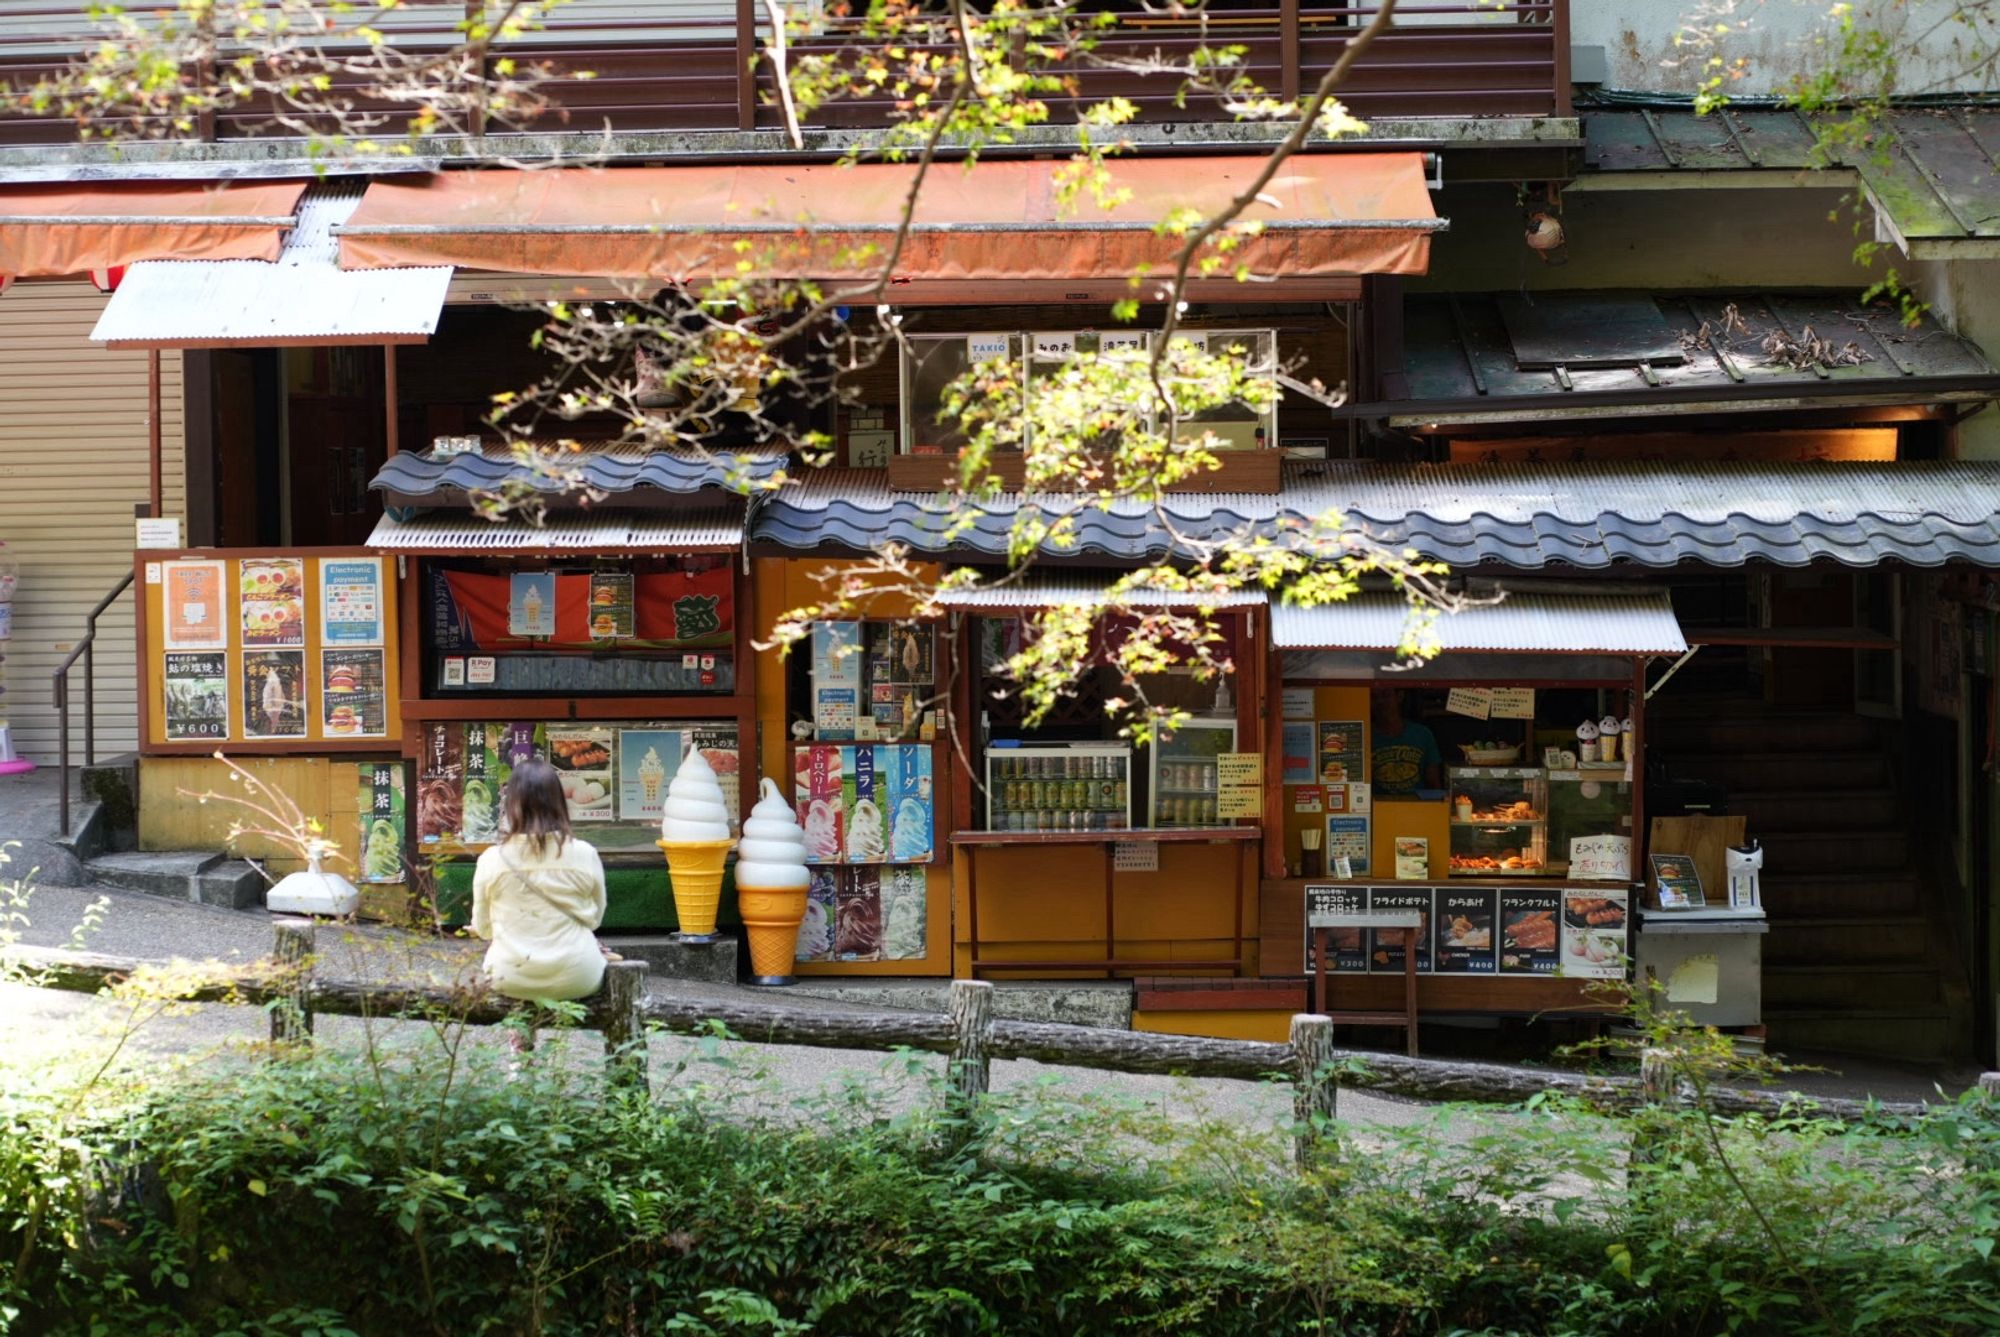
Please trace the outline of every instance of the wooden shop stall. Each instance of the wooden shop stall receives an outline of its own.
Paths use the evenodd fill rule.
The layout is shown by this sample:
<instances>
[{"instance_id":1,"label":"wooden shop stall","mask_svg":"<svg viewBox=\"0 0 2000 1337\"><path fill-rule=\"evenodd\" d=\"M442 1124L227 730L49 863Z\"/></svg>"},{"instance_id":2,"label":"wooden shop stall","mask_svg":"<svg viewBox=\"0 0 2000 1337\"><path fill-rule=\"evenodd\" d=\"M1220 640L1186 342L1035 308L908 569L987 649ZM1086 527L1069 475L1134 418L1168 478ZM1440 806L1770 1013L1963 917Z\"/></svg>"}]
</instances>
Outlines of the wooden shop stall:
<instances>
[{"instance_id":1,"label":"wooden shop stall","mask_svg":"<svg viewBox=\"0 0 2000 1337\"><path fill-rule=\"evenodd\" d=\"M1273 607L1272 657L1278 684L1265 719L1267 805L1278 814L1266 844L1260 927L1262 972L1267 976L1313 974L1318 965L1308 913L1418 911L1416 1003L1420 1014L1520 1015L1605 1009L1591 985L1624 977L1635 886L1642 883L1645 665L1686 650L1666 592L1662 590L1527 585L1438 621L1443 653L1407 671L1394 665L1408 610L1399 595L1370 593L1318 609ZM1344 1010L1396 1012L1403 1007L1405 962L1400 933L1337 927L1328 935L1329 1006Z\"/></svg>"},{"instance_id":2,"label":"wooden shop stall","mask_svg":"<svg viewBox=\"0 0 2000 1337\"><path fill-rule=\"evenodd\" d=\"M1254 927L1261 768L1254 749L1261 673L1262 595L1233 596L1215 616L1238 672L1204 681L1184 671L1149 676L1144 685L1148 700L1184 709L1191 718L1169 738L1141 748L1120 737L1118 720L1106 712L1107 699L1126 695L1108 650L1122 632L1117 618L1106 619L1073 694L1041 723L1030 726L999 668L1020 645L1025 614L1036 607L1103 601L1103 576L1064 575L945 597L956 616L952 724L956 752L968 761L953 776L951 849L956 899L956 974L973 977L1023 978L1112 977L1182 971L1235 974L1249 969Z\"/></svg>"},{"instance_id":3,"label":"wooden shop stall","mask_svg":"<svg viewBox=\"0 0 2000 1337\"><path fill-rule=\"evenodd\" d=\"M410 767L409 856L434 877L447 919L464 915L472 860L497 837L502 791L513 766L530 756L548 759L560 773L573 825L605 858L608 897L607 932L674 928L671 882L656 842L667 789L684 757L698 749L720 777L734 823L755 799L754 751L756 659L750 647L748 578L741 564L742 502L709 494L662 500L650 509L602 508L530 522L442 511L378 523L370 545L393 556L404 590L397 690Z\"/></svg>"},{"instance_id":4,"label":"wooden shop stall","mask_svg":"<svg viewBox=\"0 0 2000 1337\"><path fill-rule=\"evenodd\" d=\"M911 619L908 599L885 593L863 600L852 618L816 622L808 639L782 654L772 643L777 621L791 610L818 605L828 596L820 577L839 575L845 565L837 560L759 558L754 565L761 659L757 691L762 773L778 778L804 829L811 877L807 914L799 935L794 972L799 975L945 976L951 973L951 870L939 835L946 827L955 763L943 717L953 666L953 647L943 623Z\"/></svg>"},{"instance_id":5,"label":"wooden shop stall","mask_svg":"<svg viewBox=\"0 0 2000 1337\"><path fill-rule=\"evenodd\" d=\"M231 804L201 802L205 791L244 793L215 756L219 751L297 804L305 817L320 821L343 849L329 868L362 882L360 809L373 803L377 769L400 773L406 734L397 682L404 636L393 561L363 548L144 550L135 556L141 672L138 822L141 846L153 850L222 848L266 862L274 873L303 866L289 846L252 831L230 843L230 827L269 828L276 823ZM393 843L376 854L377 906L399 899L405 869Z\"/></svg>"}]
</instances>

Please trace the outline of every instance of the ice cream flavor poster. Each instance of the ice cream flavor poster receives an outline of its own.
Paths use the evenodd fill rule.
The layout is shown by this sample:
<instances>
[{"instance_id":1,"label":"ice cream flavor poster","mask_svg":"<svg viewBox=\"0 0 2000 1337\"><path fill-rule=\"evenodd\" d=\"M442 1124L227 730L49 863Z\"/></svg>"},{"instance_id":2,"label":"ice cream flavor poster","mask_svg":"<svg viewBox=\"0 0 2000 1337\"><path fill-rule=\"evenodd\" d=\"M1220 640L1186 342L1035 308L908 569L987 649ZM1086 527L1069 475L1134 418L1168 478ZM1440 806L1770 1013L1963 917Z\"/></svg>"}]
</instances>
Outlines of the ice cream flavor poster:
<instances>
[{"instance_id":1,"label":"ice cream flavor poster","mask_svg":"<svg viewBox=\"0 0 2000 1337\"><path fill-rule=\"evenodd\" d=\"M931 749L927 746L900 745L875 748L877 770L888 798L883 812L889 824L889 858L896 862L928 862L933 856L934 803Z\"/></svg>"},{"instance_id":2,"label":"ice cream flavor poster","mask_svg":"<svg viewBox=\"0 0 2000 1337\"><path fill-rule=\"evenodd\" d=\"M228 737L230 716L227 656L221 652L204 653L169 653L164 656L164 734L169 741L197 740L218 741Z\"/></svg>"},{"instance_id":3,"label":"ice cream flavor poster","mask_svg":"<svg viewBox=\"0 0 2000 1337\"><path fill-rule=\"evenodd\" d=\"M680 762L687 735L680 730L624 729L618 732L617 758L618 792L618 816L620 820L658 822L663 815L667 787Z\"/></svg>"},{"instance_id":4,"label":"ice cream flavor poster","mask_svg":"<svg viewBox=\"0 0 2000 1337\"><path fill-rule=\"evenodd\" d=\"M305 639L303 559L274 557L245 560L239 566L240 619L244 646L304 647Z\"/></svg>"},{"instance_id":5,"label":"ice cream flavor poster","mask_svg":"<svg viewBox=\"0 0 2000 1337\"><path fill-rule=\"evenodd\" d=\"M386 736L385 652L380 649L322 650L321 656L323 728L329 738Z\"/></svg>"},{"instance_id":6,"label":"ice cream flavor poster","mask_svg":"<svg viewBox=\"0 0 2000 1337\"><path fill-rule=\"evenodd\" d=\"M556 633L556 574L552 572L515 572L510 575L508 611L508 635L515 637L552 638Z\"/></svg>"},{"instance_id":7,"label":"ice cream flavor poster","mask_svg":"<svg viewBox=\"0 0 2000 1337\"><path fill-rule=\"evenodd\" d=\"M425 732L423 753L419 762L418 797L417 810L419 843L428 844L457 840L463 824L464 732L455 725L439 722L430 725Z\"/></svg>"},{"instance_id":8,"label":"ice cream flavor poster","mask_svg":"<svg viewBox=\"0 0 2000 1337\"><path fill-rule=\"evenodd\" d=\"M805 915L801 922L794 958L800 961L820 961L833 959L834 935L837 912L836 879L843 875L830 868L812 869Z\"/></svg>"},{"instance_id":9,"label":"ice cream flavor poster","mask_svg":"<svg viewBox=\"0 0 2000 1337\"><path fill-rule=\"evenodd\" d=\"M844 858L849 863L880 863L886 861L888 845L884 806L888 799L876 767L877 751L874 747L842 747L843 791Z\"/></svg>"},{"instance_id":10,"label":"ice cream flavor poster","mask_svg":"<svg viewBox=\"0 0 2000 1337\"><path fill-rule=\"evenodd\" d=\"M615 819L613 764L616 731L608 727L551 727L546 730L550 759L558 773L572 822L603 822Z\"/></svg>"},{"instance_id":11,"label":"ice cream flavor poster","mask_svg":"<svg viewBox=\"0 0 2000 1337\"><path fill-rule=\"evenodd\" d=\"M493 843L499 836L501 798L505 777L502 773L500 725L473 722L464 726L463 766L464 778L461 801L461 839L469 844Z\"/></svg>"},{"instance_id":12,"label":"ice cream flavor poster","mask_svg":"<svg viewBox=\"0 0 2000 1337\"><path fill-rule=\"evenodd\" d=\"M593 572L590 577L589 596L589 634L593 641L633 638L636 631L634 576L628 572Z\"/></svg>"},{"instance_id":13,"label":"ice cream flavor poster","mask_svg":"<svg viewBox=\"0 0 2000 1337\"><path fill-rule=\"evenodd\" d=\"M264 739L301 738L308 736L305 694L305 653L301 650L245 650L242 661L243 699L245 706L244 737Z\"/></svg>"},{"instance_id":14,"label":"ice cream flavor poster","mask_svg":"<svg viewBox=\"0 0 2000 1337\"><path fill-rule=\"evenodd\" d=\"M224 649L228 641L224 604L224 562L212 560L195 561L171 561L162 563L163 579L162 605L164 620L163 643L166 650Z\"/></svg>"},{"instance_id":15,"label":"ice cream flavor poster","mask_svg":"<svg viewBox=\"0 0 2000 1337\"><path fill-rule=\"evenodd\" d=\"M357 881L365 883L400 883L404 878L403 852L407 813L404 770L400 762L360 766L359 812L360 816L360 848Z\"/></svg>"},{"instance_id":16,"label":"ice cream flavor poster","mask_svg":"<svg viewBox=\"0 0 2000 1337\"><path fill-rule=\"evenodd\" d=\"M837 885L836 900L835 956L839 960L873 960L881 957L883 941L883 925L880 869L855 869L848 875L844 885Z\"/></svg>"},{"instance_id":17,"label":"ice cream flavor poster","mask_svg":"<svg viewBox=\"0 0 2000 1337\"><path fill-rule=\"evenodd\" d=\"M927 955L927 879L924 867L886 867L881 872L880 892L882 931L881 958L887 960L919 960Z\"/></svg>"},{"instance_id":18,"label":"ice cream flavor poster","mask_svg":"<svg viewBox=\"0 0 2000 1337\"><path fill-rule=\"evenodd\" d=\"M806 840L807 863L838 863L843 851L844 786L843 749L832 745L816 745L795 751L794 808L799 813Z\"/></svg>"}]
</instances>

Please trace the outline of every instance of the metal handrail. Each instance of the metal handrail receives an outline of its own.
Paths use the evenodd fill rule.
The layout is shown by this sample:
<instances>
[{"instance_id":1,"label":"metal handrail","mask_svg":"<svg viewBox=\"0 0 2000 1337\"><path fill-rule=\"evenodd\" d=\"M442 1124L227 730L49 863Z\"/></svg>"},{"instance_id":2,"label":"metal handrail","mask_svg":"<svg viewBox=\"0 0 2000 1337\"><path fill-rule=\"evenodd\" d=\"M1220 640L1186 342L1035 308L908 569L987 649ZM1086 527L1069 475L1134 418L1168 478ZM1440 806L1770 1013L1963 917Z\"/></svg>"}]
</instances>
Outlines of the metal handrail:
<instances>
[{"instance_id":1,"label":"metal handrail","mask_svg":"<svg viewBox=\"0 0 2000 1337\"><path fill-rule=\"evenodd\" d=\"M94 650L98 619L134 582L133 573L128 569L119 581L87 614L85 635L72 649L52 675L53 699L58 714L60 795L59 804L60 833L66 838L70 833L69 671L80 657L84 663L85 747L83 765L87 768L95 763Z\"/></svg>"}]
</instances>

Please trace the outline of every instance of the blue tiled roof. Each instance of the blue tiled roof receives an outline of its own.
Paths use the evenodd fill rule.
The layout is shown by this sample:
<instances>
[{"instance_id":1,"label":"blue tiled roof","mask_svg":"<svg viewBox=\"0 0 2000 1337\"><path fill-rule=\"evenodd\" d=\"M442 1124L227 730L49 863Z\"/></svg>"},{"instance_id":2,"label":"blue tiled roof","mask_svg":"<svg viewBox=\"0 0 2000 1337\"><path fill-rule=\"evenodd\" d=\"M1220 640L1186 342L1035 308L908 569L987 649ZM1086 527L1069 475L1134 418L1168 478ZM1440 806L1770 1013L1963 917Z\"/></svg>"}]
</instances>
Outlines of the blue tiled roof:
<instances>
[{"instance_id":1,"label":"blue tiled roof","mask_svg":"<svg viewBox=\"0 0 2000 1337\"><path fill-rule=\"evenodd\" d=\"M940 494L891 491L881 471L829 470L805 473L798 481L757 500L753 540L800 552L826 548L871 551L886 542L901 543L920 553L966 552L1004 556L1016 517L1031 507L1046 521L1067 513L1077 516L1077 542L1070 546L1044 545L1044 555L1101 557L1116 560L1151 560L1173 555L1173 541L1154 507L1122 500L1103 510L1073 497L1008 494L960 513ZM1278 497L1236 493L1188 493L1169 497L1164 507L1182 533L1198 539L1216 539L1233 532L1270 528L1276 518Z\"/></svg>"},{"instance_id":2,"label":"blue tiled roof","mask_svg":"<svg viewBox=\"0 0 2000 1337\"><path fill-rule=\"evenodd\" d=\"M709 488L728 488L736 478L766 482L784 468L788 456L779 448L723 450L707 453L654 450L633 446L591 448L561 459L564 471L580 471L582 482L594 491L617 494L643 489L682 494ZM427 452L403 452L389 458L370 486L406 504L438 503L456 499L473 490L491 490L516 477L545 493L558 494L573 489L567 479L537 474L506 449L489 447L484 453L465 453L438 458Z\"/></svg>"},{"instance_id":3,"label":"blue tiled roof","mask_svg":"<svg viewBox=\"0 0 2000 1337\"><path fill-rule=\"evenodd\" d=\"M1956 561L2000 568L2000 462L1773 463L1497 465L1318 462L1288 464L1280 495L1176 493L1166 504L1179 529L1209 541L1233 532L1271 533L1280 519L1299 522L1335 512L1383 543L1461 568L1670 568L1686 563L1731 567L1758 560L1793 567L1823 559L1858 568L1892 560L1925 567ZM757 502L752 541L793 551L868 550L896 541L921 553L1003 557L1014 517L1025 503L1076 515L1076 545L1044 552L1135 563L1175 556L1171 538L1150 508L1122 502L1107 512L1069 500L1004 498L982 509L964 529L943 498L890 491L880 474L836 471L811 474Z\"/></svg>"}]
</instances>

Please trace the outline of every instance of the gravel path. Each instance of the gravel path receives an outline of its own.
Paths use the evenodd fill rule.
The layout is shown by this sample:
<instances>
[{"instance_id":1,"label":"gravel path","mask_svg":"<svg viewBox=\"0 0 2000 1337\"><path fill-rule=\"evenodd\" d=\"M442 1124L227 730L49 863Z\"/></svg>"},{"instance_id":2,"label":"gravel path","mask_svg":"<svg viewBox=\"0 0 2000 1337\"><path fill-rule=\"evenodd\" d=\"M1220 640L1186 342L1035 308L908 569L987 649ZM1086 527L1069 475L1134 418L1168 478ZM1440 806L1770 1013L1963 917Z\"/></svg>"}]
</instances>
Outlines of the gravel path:
<instances>
[{"instance_id":1,"label":"gravel path","mask_svg":"<svg viewBox=\"0 0 2000 1337\"><path fill-rule=\"evenodd\" d=\"M122 1043L116 1062L133 1066L202 1061L266 1037L268 1021L258 1009L220 1005L176 1005L135 1016L132 1009L98 997L0 983L0 1052L25 1065L95 1065ZM107 889L42 887L34 892L23 943L65 947L93 902L107 903L101 922L82 944L91 950L152 961L250 962L268 954L272 937L267 917ZM714 1046L728 1066L708 1062L700 1041L657 1035L650 1045L656 1085L692 1080L762 1083L785 1095L826 1092L856 1081L880 1092L903 1085L897 1061L878 1052L737 1044ZM1180 1118L1217 1117L1269 1129L1291 1120L1290 1090L1258 1083L1188 1080L1005 1061L992 1066L996 1092L1046 1082L1067 1097L1106 1096L1142 1103ZM435 940L369 924L335 931L322 927L317 944L328 974L385 982L448 981L475 973L483 944L461 939ZM320 1043L360 1050L371 1033L392 1044L436 1043L428 1025L327 1017L315 1020ZM1372 1125L1404 1125L1432 1117L1425 1105L1359 1093L1345 1093L1340 1104L1343 1119ZM655 978L653 993L699 997L748 992ZM574 1049L580 1062L595 1051L595 1037L554 1037L554 1045ZM481 1029L478 1043L497 1047L503 1042L498 1032ZM801 999L820 1009L843 1009L839 1002Z\"/></svg>"}]
</instances>

